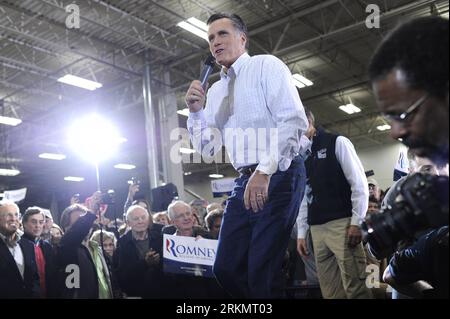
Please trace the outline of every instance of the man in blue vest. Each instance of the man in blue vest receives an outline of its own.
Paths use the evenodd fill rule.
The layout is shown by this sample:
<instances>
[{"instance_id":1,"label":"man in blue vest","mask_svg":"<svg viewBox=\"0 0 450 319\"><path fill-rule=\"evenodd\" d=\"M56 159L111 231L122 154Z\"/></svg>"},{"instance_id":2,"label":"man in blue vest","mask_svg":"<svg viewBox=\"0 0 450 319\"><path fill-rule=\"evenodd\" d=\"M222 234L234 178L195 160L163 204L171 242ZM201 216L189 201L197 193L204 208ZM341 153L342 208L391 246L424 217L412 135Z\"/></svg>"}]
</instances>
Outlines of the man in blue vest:
<instances>
[{"instance_id":1,"label":"man in blue vest","mask_svg":"<svg viewBox=\"0 0 450 319\"><path fill-rule=\"evenodd\" d=\"M308 148L310 149L309 155L305 163L307 175L307 186L297 219L298 233L298 251L304 258L308 258L310 254L307 248L305 237L310 226L318 277L323 297L327 299L339 299L372 298L371 294L365 283L366 274L365 269L366 264L363 247L361 243L362 235L359 225L364 218L367 211L369 190L364 170L352 144L347 138L325 132L321 129L316 129L312 112L306 111L309 122L309 128L306 135L310 141Z\"/></svg>"}]
</instances>

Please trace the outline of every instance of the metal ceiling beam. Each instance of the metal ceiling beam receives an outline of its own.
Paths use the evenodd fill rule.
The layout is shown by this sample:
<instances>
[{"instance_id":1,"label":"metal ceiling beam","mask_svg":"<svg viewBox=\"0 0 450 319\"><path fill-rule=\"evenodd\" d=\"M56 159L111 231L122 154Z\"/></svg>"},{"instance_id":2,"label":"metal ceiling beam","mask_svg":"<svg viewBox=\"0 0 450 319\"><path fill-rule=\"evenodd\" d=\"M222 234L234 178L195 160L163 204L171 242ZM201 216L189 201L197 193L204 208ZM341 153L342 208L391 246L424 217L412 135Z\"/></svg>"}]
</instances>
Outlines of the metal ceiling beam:
<instances>
[{"instance_id":1,"label":"metal ceiling beam","mask_svg":"<svg viewBox=\"0 0 450 319\"><path fill-rule=\"evenodd\" d=\"M24 24L19 27L10 28L2 25L0 25L0 29L2 29L12 34L17 35L22 38L24 37L31 40L45 45L53 49L57 48L59 50L55 52L61 55L66 55L69 53L82 56L88 58L97 62L103 64L110 66L119 71L135 75L140 76L142 75L131 70L126 69L104 60L105 56L101 58L85 53L79 51L71 48L72 47L57 45L54 41L50 41L32 35L23 31ZM9 3L3 5L5 5L9 8L18 12L32 17L36 17L36 13L30 12L26 10ZM55 21L48 19L45 16L41 18L48 20L49 26L57 26L65 29L66 30L64 25ZM118 49L122 49L121 47L117 47L114 43L99 39L95 39L98 41L114 48ZM83 36L87 37L89 35L79 32ZM43 14L38 13L38 16ZM110 52L107 53L110 55Z\"/></svg>"},{"instance_id":2,"label":"metal ceiling beam","mask_svg":"<svg viewBox=\"0 0 450 319\"><path fill-rule=\"evenodd\" d=\"M367 86L368 82L368 80L366 81L362 81L345 86L337 88L333 88L332 90L324 90L317 94L304 98L301 100L305 103L311 102L318 99L331 95L337 94L348 91L357 89L368 90Z\"/></svg>"},{"instance_id":3,"label":"metal ceiling beam","mask_svg":"<svg viewBox=\"0 0 450 319\"><path fill-rule=\"evenodd\" d=\"M57 99L61 96L52 92L43 90L36 88L32 88L22 85L13 83L10 81L6 81L0 80L0 84L6 87L8 87L17 91L25 91L28 93L35 94L43 96L48 96ZM67 97L64 98L69 101L73 101L71 98ZM3 97L0 99L4 99Z\"/></svg>"},{"instance_id":4,"label":"metal ceiling beam","mask_svg":"<svg viewBox=\"0 0 450 319\"><path fill-rule=\"evenodd\" d=\"M211 15L215 13L215 10L209 7L203 3L198 0L190 0L190 2L194 3L196 5L207 12Z\"/></svg>"},{"instance_id":5,"label":"metal ceiling beam","mask_svg":"<svg viewBox=\"0 0 450 319\"><path fill-rule=\"evenodd\" d=\"M101 23L85 17L84 15L80 15L80 19L86 22L117 34L123 37L128 38L142 45L146 48L152 49L171 56L176 56L176 54L166 49L161 48L146 41L144 41L136 37L123 32L112 28ZM61 11L66 14L65 8L62 3L58 5L46 0L39 0L45 4Z\"/></svg>"},{"instance_id":6,"label":"metal ceiling beam","mask_svg":"<svg viewBox=\"0 0 450 319\"><path fill-rule=\"evenodd\" d=\"M67 46L63 46L47 40L34 36L30 34L26 33L0 25L0 29L2 29L10 33L12 33L46 45L50 47L55 48L61 52L65 52L75 54L89 59L102 64L107 65L123 73L131 75L138 77L142 77L142 74L124 68L102 59L80 51L71 48Z\"/></svg>"},{"instance_id":7,"label":"metal ceiling beam","mask_svg":"<svg viewBox=\"0 0 450 319\"><path fill-rule=\"evenodd\" d=\"M326 8L339 2L339 0L329 0L324 2L306 9L300 11L283 18L277 20L273 22L256 28L249 31L250 36L256 35L263 32L276 27L284 25L289 22L311 14L315 12Z\"/></svg>"},{"instance_id":8,"label":"metal ceiling beam","mask_svg":"<svg viewBox=\"0 0 450 319\"><path fill-rule=\"evenodd\" d=\"M11 68L24 72L27 72L33 74L50 79L56 82L58 77L53 76L59 73L64 70L84 60L84 58L80 58L50 73L48 73L46 69L43 69L35 65L33 65L12 59L0 56L0 63L5 66ZM23 91L29 90L30 91L35 89L34 85L30 87L23 86L22 88L15 91L7 95L2 97L3 100ZM8 77L7 81L11 82L10 81L17 76ZM67 97L67 100L72 100L71 98Z\"/></svg>"},{"instance_id":9,"label":"metal ceiling beam","mask_svg":"<svg viewBox=\"0 0 450 319\"><path fill-rule=\"evenodd\" d=\"M132 19L135 21L140 23L146 26L149 26L160 32L163 38L166 35L180 39L183 43L188 45L196 49L202 49L201 47L183 38L179 34L175 34L156 25L147 20L137 16L130 12L125 11L125 10L106 2L102 0L89 0L110 9L116 12Z\"/></svg>"},{"instance_id":10,"label":"metal ceiling beam","mask_svg":"<svg viewBox=\"0 0 450 319\"><path fill-rule=\"evenodd\" d=\"M363 20L356 23L327 33L307 40L291 46L279 50L274 54L279 55L284 55L294 51L298 50L319 40L324 40L333 36L339 35L347 32L352 31L363 26L365 27L366 20ZM385 20L393 17L399 14L403 14L406 11L417 9L424 7L436 2L436 0L426 0L422 1L419 1L399 7L388 12L383 13L380 15L380 19Z\"/></svg>"},{"instance_id":11,"label":"metal ceiling beam","mask_svg":"<svg viewBox=\"0 0 450 319\"><path fill-rule=\"evenodd\" d=\"M291 22L288 22L285 26L281 35L280 35L278 40L272 51L272 53L277 51L281 45L287 33L287 32L291 26Z\"/></svg>"},{"instance_id":12,"label":"metal ceiling beam","mask_svg":"<svg viewBox=\"0 0 450 319\"><path fill-rule=\"evenodd\" d=\"M40 24L44 21L47 23L48 27L52 29L52 32L55 32L52 27L57 27L61 30L67 31L71 31L71 33L80 35L82 37L86 37L91 38L98 42L106 45L112 48L118 49L122 48L113 43L102 39L92 37L92 35L84 32L80 30L70 29L72 30L67 29L65 24L61 22L53 20L45 15L45 13L39 11L37 12L21 7L15 3L4 1L2 5L4 7L14 11L21 15L22 15L22 19L26 16L31 18L25 22L20 24L20 28L16 28L20 31L24 33L25 27L29 24L35 20L40 19L36 22ZM42 8L46 3L41 3ZM11 24L13 19L10 19ZM65 16L68 13L64 13ZM49 9L53 10L51 7Z\"/></svg>"}]
</instances>

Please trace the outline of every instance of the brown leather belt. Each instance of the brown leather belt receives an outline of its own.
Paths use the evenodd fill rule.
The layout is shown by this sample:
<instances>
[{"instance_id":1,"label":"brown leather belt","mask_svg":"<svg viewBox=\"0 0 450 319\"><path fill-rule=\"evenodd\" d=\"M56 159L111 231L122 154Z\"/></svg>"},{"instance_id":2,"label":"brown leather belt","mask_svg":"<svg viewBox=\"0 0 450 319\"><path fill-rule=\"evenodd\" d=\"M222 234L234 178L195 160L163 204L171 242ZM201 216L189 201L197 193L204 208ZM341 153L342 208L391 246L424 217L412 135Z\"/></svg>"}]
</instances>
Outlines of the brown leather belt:
<instances>
[{"instance_id":1,"label":"brown leather belt","mask_svg":"<svg viewBox=\"0 0 450 319\"><path fill-rule=\"evenodd\" d=\"M253 166L249 166L238 169L238 172L242 175L247 176L251 176L256 170L258 165L251 165Z\"/></svg>"}]
</instances>

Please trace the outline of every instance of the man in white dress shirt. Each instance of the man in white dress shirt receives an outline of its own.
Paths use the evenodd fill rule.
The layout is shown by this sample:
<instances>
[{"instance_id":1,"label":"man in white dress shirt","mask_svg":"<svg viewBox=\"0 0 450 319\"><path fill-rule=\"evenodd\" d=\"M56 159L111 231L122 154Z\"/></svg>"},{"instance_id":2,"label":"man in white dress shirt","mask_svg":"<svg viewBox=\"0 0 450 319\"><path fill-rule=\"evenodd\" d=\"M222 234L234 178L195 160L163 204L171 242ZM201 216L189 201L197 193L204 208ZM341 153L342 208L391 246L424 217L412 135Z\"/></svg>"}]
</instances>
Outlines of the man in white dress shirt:
<instances>
[{"instance_id":1,"label":"man in white dress shirt","mask_svg":"<svg viewBox=\"0 0 450 319\"><path fill-rule=\"evenodd\" d=\"M199 81L193 81L186 95L186 102L190 110L188 126L194 147L204 156L213 155L224 145L234 167L242 175L236 180L234 191L228 201L223 220L214 270L217 279L231 296L241 298L270 298L283 296L283 285L281 268L291 230L294 224L303 193L305 177L303 160L300 154L300 138L307 128L307 121L303 106L289 70L285 64L274 56L266 55L250 57L247 51L249 41L247 28L241 18L234 14L215 14L208 19L210 51L222 69L220 79L206 92ZM211 128L222 135L220 139L211 138ZM212 152L208 147L210 143L215 144Z\"/></svg>"},{"instance_id":2,"label":"man in white dress shirt","mask_svg":"<svg viewBox=\"0 0 450 319\"><path fill-rule=\"evenodd\" d=\"M305 193L297 219L298 235L298 250L301 256L307 258L310 254L307 248L305 237L310 226L318 277L323 297L327 299L339 299L372 298L371 293L365 284L366 272L365 274L366 262L362 242L362 234L360 228L360 222L364 220L367 211L369 193L367 179L362 165L351 142L345 137L327 133L321 129L315 129L313 113L306 111L310 126L306 135L310 140L310 154L306 160L307 184Z\"/></svg>"}]
</instances>

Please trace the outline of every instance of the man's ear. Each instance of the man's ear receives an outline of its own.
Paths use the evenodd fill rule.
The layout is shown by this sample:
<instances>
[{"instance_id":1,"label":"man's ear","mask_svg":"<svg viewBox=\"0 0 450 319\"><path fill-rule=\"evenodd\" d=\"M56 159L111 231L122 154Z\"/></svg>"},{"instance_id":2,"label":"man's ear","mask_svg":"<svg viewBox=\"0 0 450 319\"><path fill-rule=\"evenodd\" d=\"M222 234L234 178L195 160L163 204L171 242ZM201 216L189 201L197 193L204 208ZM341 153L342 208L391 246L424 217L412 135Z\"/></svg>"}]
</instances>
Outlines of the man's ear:
<instances>
[{"instance_id":1,"label":"man's ear","mask_svg":"<svg viewBox=\"0 0 450 319\"><path fill-rule=\"evenodd\" d=\"M241 38L244 43L244 47L246 48L247 46L247 42L248 40L246 35L244 35L246 34L242 32L241 34Z\"/></svg>"}]
</instances>

